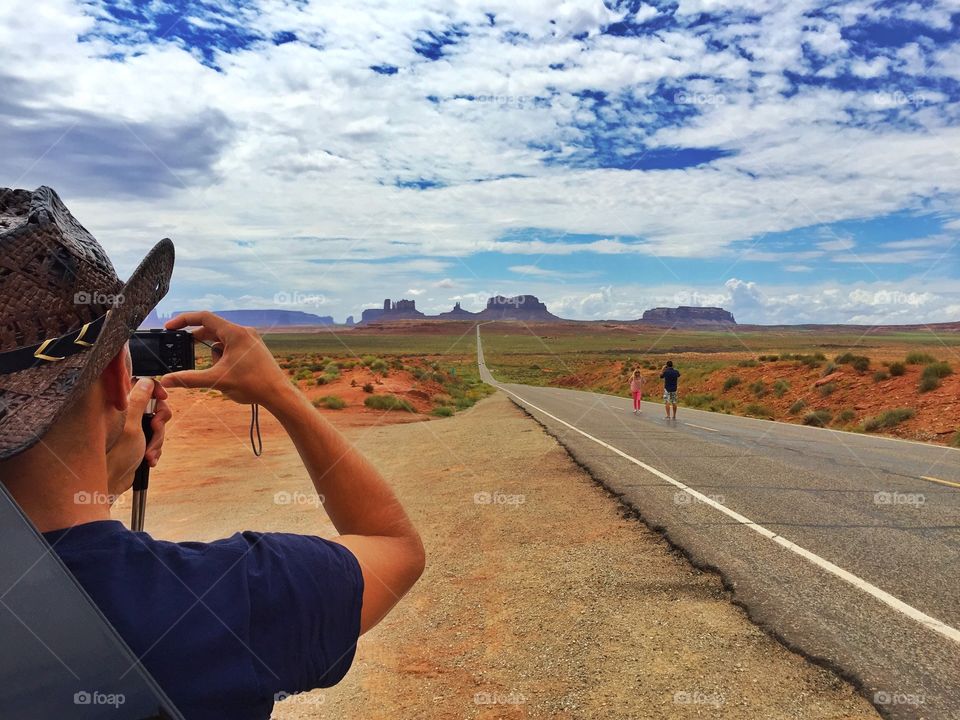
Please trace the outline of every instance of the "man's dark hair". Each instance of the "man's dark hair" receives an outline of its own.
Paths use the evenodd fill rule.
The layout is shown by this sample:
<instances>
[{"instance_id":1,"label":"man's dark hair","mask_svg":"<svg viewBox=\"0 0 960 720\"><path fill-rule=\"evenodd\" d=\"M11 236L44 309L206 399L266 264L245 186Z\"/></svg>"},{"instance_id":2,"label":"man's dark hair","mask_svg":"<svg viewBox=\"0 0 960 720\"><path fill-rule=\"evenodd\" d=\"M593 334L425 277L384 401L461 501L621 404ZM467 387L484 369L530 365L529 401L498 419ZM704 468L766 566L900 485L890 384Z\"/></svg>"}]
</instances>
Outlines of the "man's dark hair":
<instances>
[{"instance_id":1,"label":"man's dark hair","mask_svg":"<svg viewBox=\"0 0 960 720\"><path fill-rule=\"evenodd\" d=\"M666 366L672 368L673 366L673 362L672 360L668 360L666 363Z\"/></svg>"}]
</instances>

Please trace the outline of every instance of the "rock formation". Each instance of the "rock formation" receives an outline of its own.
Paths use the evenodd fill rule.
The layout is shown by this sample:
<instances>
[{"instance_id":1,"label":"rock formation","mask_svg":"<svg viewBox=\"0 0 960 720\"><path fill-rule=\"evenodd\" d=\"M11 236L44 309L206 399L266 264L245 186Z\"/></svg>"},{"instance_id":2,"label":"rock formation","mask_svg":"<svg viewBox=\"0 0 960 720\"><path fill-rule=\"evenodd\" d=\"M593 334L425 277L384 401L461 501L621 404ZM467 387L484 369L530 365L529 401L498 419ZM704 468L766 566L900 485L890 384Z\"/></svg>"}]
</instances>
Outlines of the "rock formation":
<instances>
[{"instance_id":1,"label":"rock formation","mask_svg":"<svg viewBox=\"0 0 960 720\"><path fill-rule=\"evenodd\" d=\"M535 295L523 295L511 297L498 296L489 298L485 309L476 315L477 319L488 320L517 320L535 322L550 322L562 320L549 312L545 304L540 301Z\"/></svg>"},{"instance_id":2,"label":"rock formation","mask_svg":"<svg viewBox=\"0 0 960 720\"><path fill-rule=\"evenodd\" d=\"M386 300L383 308L363 310L361 324L372 322L388 322L394 320L422 319L430 320L514 320L532 322L553 322L562 320L549 312L545 304L534 295L523 295L511 297L504 297L499 295L488 299L485 309L476 313L464 310L458 301L451 310L437 315L429 316L415 309L414 301L404 300L393 302Z\"/></svg>"},{"instance_id":3,"label":"rock formation","mask_svg":"<svg viewBox=\"0 0 960 720\"><path fill-rule=\"evenodd\" d=\"M682 306L674 308L660 307L645 311L640 322L657 325L678 326L716 326L735 325L736 321L730 312L718 307L697 307Z\"/></svg>"},{"instance_id":4,"label":"rock formation","mask_svg":"<svg viewBox=\"0 0 960 720\"><path fill-rule=\"evenodd\" d=\"M452 310L447 312L441 313L433 317L443 320L470 320L478 317L478 313L475 313L462 309L460 302L456 302Z\"/></svg>"},{"instance_id":5,"label":"rock formation","mask_svg":"<svg viewBox=\"0 0 960 720\"><path fill-rule=\"evenodd\" d=\"M415 319L421 319L426 316L415 308L415 300L407 300L403 299L395 301L389 299L385 299L382 308L374 308L363 310L361 318L361 323L366 323L374 321L385 321Z\"/></svg>"},{"instance_id":6,"label":"rock formation","mask_svg":"<svg viewBox=\"0 0 960 720\"><path fill-rule=\"evenodd\" d=\"M289 326L310 326L333 325L334 321L333 316L321 316L310 313L298 311L270 309L250 309L248 310L213 310L214 313L233 323L251 327L266 328ZM161 316L154 310L149 313L139 327L143 329L161 329L168 318L181 313L175 312L168 316Z\"/></svg>"}]
</instances>

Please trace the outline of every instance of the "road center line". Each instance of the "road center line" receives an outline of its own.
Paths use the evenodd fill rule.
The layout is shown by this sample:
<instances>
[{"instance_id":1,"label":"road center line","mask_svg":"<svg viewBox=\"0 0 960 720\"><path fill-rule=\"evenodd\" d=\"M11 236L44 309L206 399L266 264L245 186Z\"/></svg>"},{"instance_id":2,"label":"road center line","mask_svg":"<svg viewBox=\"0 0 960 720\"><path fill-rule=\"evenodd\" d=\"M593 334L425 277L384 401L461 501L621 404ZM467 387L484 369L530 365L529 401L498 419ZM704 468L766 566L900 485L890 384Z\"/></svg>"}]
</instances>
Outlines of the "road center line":
<instances>
[{"instance_id":1,"label":"road center line","mask_svg":"<svg viewBox=\"0 0 960 720\"><path fill-rule=\"evenodd\" d=\"M685 422L685 425L712 432L718 432L718 430L711 428L694 424L693 423Z\"/></svg>"},{"instance_id":2,"label":"road center line","mask_svg":"<svg viewBox=\"0 0 960 720\"><path fill-rule=\"evenodd\" d=\"M490 383L521 402L624 458L726 515L746 527L837 577L895 610L960 645L960 631L910 605L863 579L753 521L737 512L615 447L597 438L535 405L497 383Z\"/></svg>"},{"instance_id":3,"label":"road center line","mask_svg":"<svg viewBox=\"0 0 960 720\"><path fill-rule=\"evenodd\" d=\"M952 487L960 488L960 483L944 480L937 478L929 476L920 476L922 479Z\"/></svg>"}]
</instances>

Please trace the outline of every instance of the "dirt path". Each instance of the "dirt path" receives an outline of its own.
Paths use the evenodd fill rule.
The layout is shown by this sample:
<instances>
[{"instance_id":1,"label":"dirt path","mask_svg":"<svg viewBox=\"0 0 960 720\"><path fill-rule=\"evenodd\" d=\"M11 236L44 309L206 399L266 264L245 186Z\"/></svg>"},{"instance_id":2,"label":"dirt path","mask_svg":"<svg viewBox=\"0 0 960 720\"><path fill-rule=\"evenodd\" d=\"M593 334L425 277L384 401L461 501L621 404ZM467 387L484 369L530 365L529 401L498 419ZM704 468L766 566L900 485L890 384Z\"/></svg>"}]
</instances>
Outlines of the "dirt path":
<instances>
[{"instance_id":1,"label":"dirt path","mask_svg":"<svg viewBox=\"0 0 960 720\"><path fill-rule=\"evenodd\" d=\"M755 718L876 718L873 708L833 674L809 664L760 632L727 598L718 578L695 570L645 526L620 516L617 505L537 426L500 393L452 419L346 430L391 480L423 533L429 565L420 583L387 620L362 639L353 670L339 687L289 698L276 706L277 720L300 718ZM246 414L234 405L194 393L183 404L194 402L173 426L164 463L154 479L146 527L158 537L212 539L242 528L330 534L329 522L316 509L294 453L271 418L264 421L266 455L257 461L246 446Z\"/></svg>"}]
</instances>

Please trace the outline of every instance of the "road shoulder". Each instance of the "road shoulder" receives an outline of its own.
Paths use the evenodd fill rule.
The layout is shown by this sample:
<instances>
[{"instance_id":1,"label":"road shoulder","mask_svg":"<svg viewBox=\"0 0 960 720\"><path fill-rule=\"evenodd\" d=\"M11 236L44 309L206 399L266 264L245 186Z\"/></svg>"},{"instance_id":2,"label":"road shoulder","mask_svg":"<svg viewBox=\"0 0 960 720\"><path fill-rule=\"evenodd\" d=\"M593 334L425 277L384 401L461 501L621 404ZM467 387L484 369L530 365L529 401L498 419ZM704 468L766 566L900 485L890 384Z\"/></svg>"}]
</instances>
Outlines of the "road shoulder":
<instances>
[{"instance_id":1,"label":"road shoulder","mask_svg":"<svg viewBox=\"0 0 960 720\"><path fill-rule=\"evenodd\" d=\"M361 641L353 671L335 688L289 699L276 707L275 718L338 717L348 718L583 717L638 718L690 717L745 718L876 718L875 710L842 679L790 652L755 626L730 600L717 575L696 570L657 534L632 518L535 422L499 393L469 411L441 421L355 431L354 440L389 477L423 533L429 560L424 578L388 619ZM306 508L286 507L281 524L299 530Z\"/></svg>"}]
</instances>

